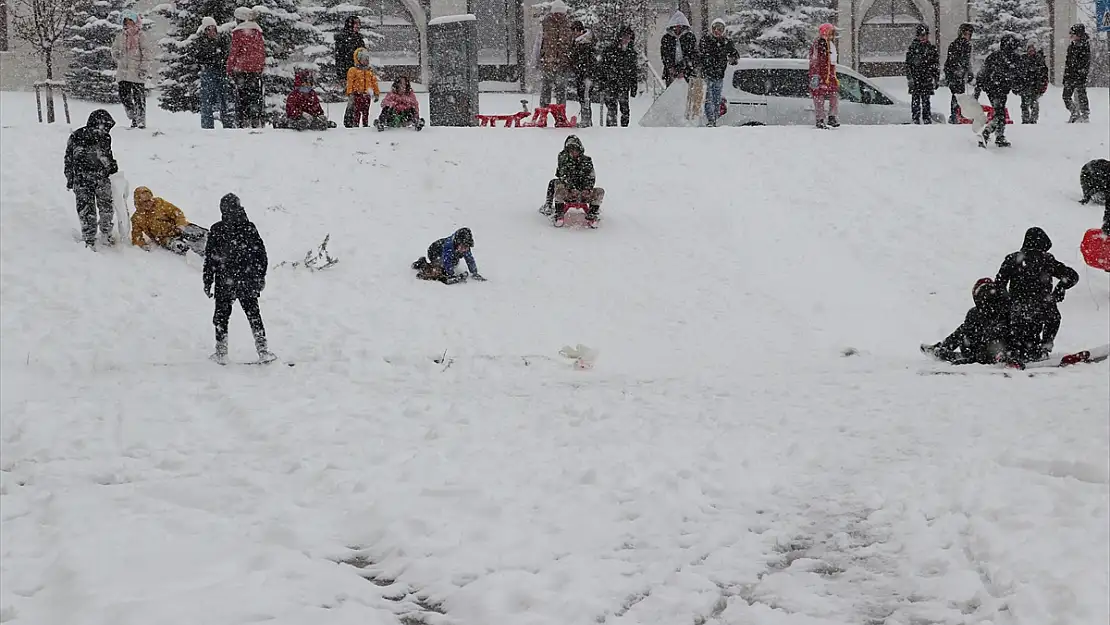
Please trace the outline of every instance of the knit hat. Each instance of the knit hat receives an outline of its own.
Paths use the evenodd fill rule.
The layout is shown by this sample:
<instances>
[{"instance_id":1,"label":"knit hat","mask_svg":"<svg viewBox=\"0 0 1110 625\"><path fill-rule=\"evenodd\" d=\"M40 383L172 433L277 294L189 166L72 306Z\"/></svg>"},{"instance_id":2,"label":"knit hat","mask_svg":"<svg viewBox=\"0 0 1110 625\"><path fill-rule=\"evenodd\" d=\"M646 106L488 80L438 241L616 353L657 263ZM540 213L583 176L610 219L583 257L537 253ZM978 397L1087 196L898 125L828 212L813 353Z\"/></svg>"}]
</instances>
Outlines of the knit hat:
<instances>
[{"instance_id":1,"label":"knit hat","mask_svg":"<svg viewBox=\"0 0 1110 625\"><path fill-rule=\"evenodd\" d=\"M233 11L234 18L240 21L255 21L257 18L257 12L249 7L238 7Z\"/></svg>"},{"instance_id":2,"label":"knit hat","mask_svg":"<svg viewBox=\"0 0 1110 625\"><path fill-rule=\"evenodd\" d=\"M567 13L569 9L568 5L562 0L554 0L549 4L549 9L551 13Z\"/></svg>"},{"instance_id":3,"label":"knit hat","mask_svg":"<svg viewBox=\"0 0 1110 625\"><path fill-rule=\"evenodd\" d=\"M122 25L125 21L130 20L138 24L140 21L139 15L135 11L131 10L123 10L120 15L120 22Z\"/></svg>"},{"instance_id":4,"label":"knit hat","mask_svg":"<svg viewBox=\"0 0 1110 625\"><path fill-rule=\"evenodd\" d=\"M1086 33L1084 24L1074 24L1069 30L1069 34L1074 35L1082 35Z\"/></svg>"},{"instance_id":5,"label":"knit hat","mask_svg":"<svg viewBox=\"0 0 1110 625\"><path fill-rule=\"evenodd\" d=\"M833 24L829 23L824 23L819 26L819 36L824 37L830 37L835 34L836 28Z\"/></svg>"},{"instance_id":6,"label":"knit hat","mask_svg":"<svg viewBox=\"0 0 1110 625\"><path fill-rule=\"evenodd\" d=\"M213 17L207 16L202 19L200 26L198 27L197 34L202 33L209 27L219 27L216 21Z\"/></svg>"}]
</instances>

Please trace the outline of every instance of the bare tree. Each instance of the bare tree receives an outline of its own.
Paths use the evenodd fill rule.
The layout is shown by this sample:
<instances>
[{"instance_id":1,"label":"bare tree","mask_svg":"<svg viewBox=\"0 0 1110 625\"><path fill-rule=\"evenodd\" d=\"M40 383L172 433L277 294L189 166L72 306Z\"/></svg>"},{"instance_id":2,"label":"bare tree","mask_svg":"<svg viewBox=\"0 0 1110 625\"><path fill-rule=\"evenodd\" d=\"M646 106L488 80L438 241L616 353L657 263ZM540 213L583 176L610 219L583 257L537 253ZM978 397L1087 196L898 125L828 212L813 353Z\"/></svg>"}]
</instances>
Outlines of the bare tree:
<instances>
[{"instance_id":1,"label":"bare tree","mask_svg":"<svg viewBox=\"0 0 1110 625\"><path fill-rule=\"evenodd\" d=\"M53 55L56 45L66 34L68 28L72 23L79 7L89 0L10 0L12 15L12 26L15 37L29 43L46 67L46 79L53 80Z\"/></svg>"}]
</instances>

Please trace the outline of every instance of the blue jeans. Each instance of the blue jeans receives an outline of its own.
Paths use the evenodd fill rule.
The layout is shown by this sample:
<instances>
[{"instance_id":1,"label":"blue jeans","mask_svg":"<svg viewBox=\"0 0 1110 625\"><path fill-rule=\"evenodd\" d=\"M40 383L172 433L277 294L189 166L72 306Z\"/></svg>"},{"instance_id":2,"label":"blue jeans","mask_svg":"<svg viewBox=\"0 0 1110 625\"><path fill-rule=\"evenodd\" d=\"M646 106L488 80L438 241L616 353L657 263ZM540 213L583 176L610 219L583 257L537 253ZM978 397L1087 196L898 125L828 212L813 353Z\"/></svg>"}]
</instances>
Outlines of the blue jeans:
<instances>
[{"instance_id":1,"label":"blue jeans","mask_svg":"<svg viewBox=\"0 0 1110 625\"><path fill-rule=\"evenodd\" d=\"M225 73L218 70L205 68L200 71L200 105L201 125L203 129L214 129L214 123L213 111L215 107L219 107L221 122L224 128L234 128L235 126L230 109L230 83Z\"/></svg>"},{"instance_id":2,"label":"blue jeans","mask_svg":"<svg viewBox=\"0 0 1110 625\"><path fill-rule=\"evenodd\" d=\"M722 94L723 82L723 78L718 80L705 79L706 89L704 107L706 118L711 124L715 124L719 116L720 110L720 102Z\"/></svg>"}]
</instances>

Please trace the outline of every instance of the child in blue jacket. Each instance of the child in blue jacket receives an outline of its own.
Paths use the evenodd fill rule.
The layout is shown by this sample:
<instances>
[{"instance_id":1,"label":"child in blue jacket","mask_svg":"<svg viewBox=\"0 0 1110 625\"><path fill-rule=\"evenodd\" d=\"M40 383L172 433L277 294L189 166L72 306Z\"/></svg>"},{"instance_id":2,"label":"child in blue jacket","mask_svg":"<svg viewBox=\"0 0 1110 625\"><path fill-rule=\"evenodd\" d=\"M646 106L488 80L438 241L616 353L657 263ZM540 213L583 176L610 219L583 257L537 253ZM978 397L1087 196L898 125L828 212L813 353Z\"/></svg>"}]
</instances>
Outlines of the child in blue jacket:
<instances>
[{"instance_id":1,"label":"child in blue jacket","mask_svg":"<svg viewBox=\"0 0 1110 625\"><path fill-rule=\"evenodd\" d=\"M417 278L427 280L436 280L450 285L471 278L480 281L486 281L478 272L476 261L471 252L474 242L470 229L465 227L459 229L451 236L434 241L428 249L426 258L420 258L412 264L412 268L418 270ZM455 274L455 268L461 260L466 262L469 274Z\"/></svg>"}]
</instances>

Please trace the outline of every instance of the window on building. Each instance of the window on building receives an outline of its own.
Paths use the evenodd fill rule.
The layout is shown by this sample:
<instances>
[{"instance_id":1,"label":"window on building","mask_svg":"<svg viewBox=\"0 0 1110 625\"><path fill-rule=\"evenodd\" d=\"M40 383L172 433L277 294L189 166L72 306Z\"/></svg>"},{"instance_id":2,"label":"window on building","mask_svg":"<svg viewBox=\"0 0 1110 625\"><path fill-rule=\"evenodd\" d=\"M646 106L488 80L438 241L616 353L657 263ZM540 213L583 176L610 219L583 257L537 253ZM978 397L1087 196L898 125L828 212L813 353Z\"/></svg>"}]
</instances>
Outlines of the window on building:
<instances>
[{"instance_id":1,"label":"window on building","mask_svg":"<svg viewBox=\"0 0 1110 625\"><path fill-rule=\"evenodd\" d=\"M904 61L906 50L914 37L914 30L918 24L924 23L924 18L912 0L877 0L863 17L859 38L860 61L865 62L899 62Z\"/></svg>"}]
</instances>

